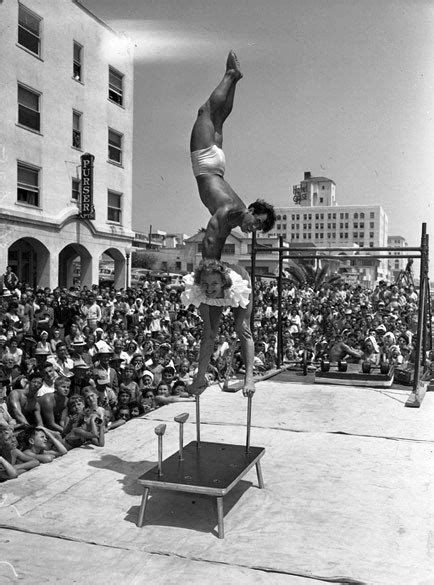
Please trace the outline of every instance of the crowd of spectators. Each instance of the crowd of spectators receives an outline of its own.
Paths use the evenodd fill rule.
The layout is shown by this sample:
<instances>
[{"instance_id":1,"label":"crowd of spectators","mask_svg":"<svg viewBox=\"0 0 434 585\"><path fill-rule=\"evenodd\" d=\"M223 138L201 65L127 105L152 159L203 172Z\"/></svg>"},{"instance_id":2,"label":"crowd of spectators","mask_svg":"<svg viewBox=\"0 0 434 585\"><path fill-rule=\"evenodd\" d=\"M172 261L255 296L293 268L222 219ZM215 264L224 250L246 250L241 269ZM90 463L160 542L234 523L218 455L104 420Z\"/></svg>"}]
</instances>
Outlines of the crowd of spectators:
<instances>
[{"instance_id":1,"label":"crowd of spectators","mask_svg":"<svg viewBox=\"0 0 434 585\"><path fill-rule=\"evenodd\" d=\"M149 278L138 288L115 290L109 287L32 288L11 277L5 280L0 301L0 479L12 478L86 443L103 446L107 432L167 403L194 400L189 394L189 387L197 369L202 322L194 306L182 307L180 300L182 282ZM282 293L283 341L284 361L296 364L307 357L312 363L331 358L336 348L353 360L370 360L377 365L382 356L403 369L407 367L414 353L414 336L417 325L417 293L412 286L400 287L382 282L373 290L343 283L316 289L287 282ZM255 371L260 372L275 368L277 359L277 287L274 281L258 280L253 320L255 343ZM208 372L209 382L225 382L229 376L244 371L231 313L229 307L224 313Z\"/></svg>"}]
</instances>

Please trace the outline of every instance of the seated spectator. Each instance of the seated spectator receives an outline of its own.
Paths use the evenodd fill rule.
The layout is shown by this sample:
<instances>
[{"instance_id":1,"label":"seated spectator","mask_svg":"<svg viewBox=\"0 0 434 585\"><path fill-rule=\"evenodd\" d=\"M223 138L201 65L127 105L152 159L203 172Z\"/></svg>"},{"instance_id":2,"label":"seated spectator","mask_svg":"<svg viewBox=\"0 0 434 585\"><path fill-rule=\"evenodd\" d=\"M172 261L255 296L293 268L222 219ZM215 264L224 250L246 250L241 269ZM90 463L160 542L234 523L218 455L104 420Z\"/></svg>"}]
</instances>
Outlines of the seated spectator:
<instances>
[{"instance_id":1,"label":"seated spectator","mask_svg":"<svg viewBox=\"0 0 434 585\"><path fill-rule=\"evenodd\" d=\"M52 394L55 390L54 383L56 376L53 364L51 362L45 361L40 370L42 377L43 382L37 394L38 399L46 394Z\"/></svg>"},{"instance_id":2,"label":"seated spectator","mask_svg":"<svg viewBox=\"0 0 434 585\"><path fill-rule=\"evenodd\" d=\"M113 409L117 404L117 395L110 386L110 378L101 371L100 371L95 381L96 383L96 388L98 399L98 404L106 409L107 408Z\"/></svg>"},{"instance_id":3,"label":"seated spectator","mask_svg":"<svg viewBox=\"0 0 434 585\"><path fill-rule=\"evenodd\" d=\"M171 389L169 385L165 383L161 382L157 388L157 394L155 398L157 405L162 405L177 402L194 402L196 398L192 397L171 396Z\"/></svg>"},{"instance_id":4,"label":"seated spectator","mask_svg":"<svg viewBox=\"0 0 434 585\"><path fill-rule=\"evenodd\" d=\"M36 349L43 349L46 356L53 354L52 347L50 341L48 340L49 336L49 335L48 331L44 330L40 333L36 346Z\"/></svg>"},{"instance_id":5,"label":"seated spectator","mask_svg":"<svg viewBox=\"0 0 434 585\"><path fill-rule=\"evenodd\" d=\"M38 426L42 426L58 433L62 435L65 424L67 415L67 407L68 395L70 391L70 379L59 375L54 382L54 393L45 394L37 400L35 414Z\"/></svg>"},{"instance_id":6,"label":"seated spectator","mask_svg":"<svg viewBox=\"0 0 434 585\"><path fill-rule=\"evenodd\" d=\"M0 425L0 481L4 481L8 479L12 479L33 468L39 465L39 461L38 461L22 452L17 446L17 440L12 429L6 425Z\"/></svg>"},{"instance_id":7,"label":"seated spectator","mask_svg":"<svg viewBox=\"0 0 434 585\"><path fill-rule=\"evenodd\" d=\"M357 361L363 356L363 352L350 346L346 342L347 339L345 334L340 336L332 346L329 352L329 358L331 362L336 362L343 359L350 357Z\"/></svg>"},{"instance_id":8,"label":"seated spectator","mask_svg":"<svg viewBox=\"0 0 434 585\"><path fill-rule=\"evenodd\" d=\"M140 402L142 406L143 411L145 414L154 410L157 408L157 404L155 400L154 390L151 388L144 388L142 391L142 397Z\"/></svg>"},{"instance_id":9,"label":"seated spectator","mask_svg":"<svg viewBox=\"0 0 434 585\"><path fill-rule=\"evenodd\" d=\"M56 347L56 352L55 356L48 357L47 361L53 364L54 370L56 375L71 378L73 375L74 361L69 357L66 344L63 342L59 342Z\"/></svg>"},{"instance_id":10,"label":"seated spectator","mask_svg":"<svg viewBox=\"0 0 434 585\"><path fill-rule=\"evenodd\" d=\"M130 400L138 402L140 400L141 394L138 383L134 380L134 376L135 372L134 368L131 364L127 364L123 371L123 380L119 388L125 390L130 394Z\"/></svg>"},{"instance_id":11,"label":"seated spectator","mask_svg":"<svg viewBox=\"0 0 434 585\"><path fill-rule=\"evenodd\" d=\"M9 341L7 346L9 355L10 355L14 358L14 362L17 367L21 366L23 358L23 350L19 347L18 346L18 341L16 337L12 337Z\"/></svg>"},{"instance_id":12,"label":"seated spectator","mask_svg":"<svg viewBox=\"0 0 434 585\"><path fill-rule=\"evenodd\" d=\"M9 411L6 403L6 399L8 384L8 378L0 378L0 425L9 426L13 431L16 425L16 421L11 415Z\"/></svg>"},{"instance_id":13,"label":"seated spectator","mask_svg":"<svg viewBox=\"0 0 434 585\"><path fill-rule=\"evenodd\" d=\"M13 389L8 396L8 407L9 411L16 421L18 425L35 426L37 423L35 413L36 409L38 392L43 383L42 372L35 372L29 379L28 383L23 389Z\"/></svg>"},{"instance_id":14,"label":"seated spectator","mask_svg":"<svg viewBox=\"0 0 434 585\"><path fill-rule=\"evenodd\" d=\"M389 347L388 356L388 361L392 364L396 366L401 366L403 363L404 359L400 349L398 345L393 345Z\"/></svg>"},{"instance_id":15,"label":"seated spectator","mask_svg":"<svg viewBox=\"0 0 434 585\"><path fill-rule=\"evenodd\" d=\"M65 441L69 449L77 447L89 442L98 446L104 446L104 426L103 419L98 419L98 413L93 413L87 418L85 412L85 401L83 396L75 394L69 397L67 408L68 408L68 415L65 423L64 432Z\"/></svg>"},{"instance_id":16,"label":"seated spectator","mask_svg":"<svg viewBox=\"0 0 434 585\"><path fill-rule=\"evenodd\" d=\"M130 418L136 418L143 414L143 410L142 406L140 402L132 401L134 402L130 402L129 406Z\"/></svg>"},{"instance_id":17,"label":"seated spectator","mask_svg":"<svg viewBox=\"0 0 434 585\"><path fill-rule=\"evenodd\" d=\"M363 355L362 357L363 361L367 361L374 365L379 365L380 359L380 353L378 344L374 336L369 336L364 340L363 349Z\"/></svg>"},{"instance_id":18,"label":"seated spectator","mask_svg":"<svg viewBox=\"0 0 434 585\"><path fill-rule=\"evenodd\" d=\"M54 458L61 456L67 453L67 449L65 447L54 435L50 430L43 427L29 427L25 432L26 436L25 441L27 445L23 452L36 460L40 463L48 463L54 460Z\"/></svg>"},{"instance_id":19,"label":"seated spectator","mask_svg":"<svg viewBox=\"0 0 434 585\"><path fill-rule=\"evenodd\" d=\"M186 398L190 396L186 383L184 381L177 379L179 380L174 381L171 392L172 397L173 396L178 396L184 398Z\"/></svg>"}]
</instances>

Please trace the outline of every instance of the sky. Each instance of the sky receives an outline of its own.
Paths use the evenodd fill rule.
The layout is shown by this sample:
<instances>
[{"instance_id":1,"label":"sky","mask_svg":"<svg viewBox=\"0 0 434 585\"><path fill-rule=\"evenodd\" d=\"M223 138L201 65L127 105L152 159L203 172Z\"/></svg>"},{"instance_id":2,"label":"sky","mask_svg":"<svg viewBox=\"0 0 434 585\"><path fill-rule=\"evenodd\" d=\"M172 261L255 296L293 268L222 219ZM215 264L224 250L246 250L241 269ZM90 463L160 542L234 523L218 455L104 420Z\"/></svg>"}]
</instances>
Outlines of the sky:
<instances>
[{"instance_id":1,"label":"sky","mask_svg":"<svg viewBox=\"0 0 434 585\"><path fill-rule=\"evenodd\" d=\"M81 0L83 4L117 31L125 33L135 44L133 200L133 228L147 233L150 225L155 229L192 235L208 223L208 212L200 201L189 160L189 137L198 109L221 79L229 49L236 50L244 76L237 86L234 108L224 127L225 178L247 205L259 196L279 206L292 205L292 186L301 182L305 170L335 180L337 204L381 204L389 216L389 235L403 235L413 247L420 244L421 222L427 222L428 233L434 229L433 199L434 179L434 2L428 0L158 0Z\"/></svg>"}]
</instances>

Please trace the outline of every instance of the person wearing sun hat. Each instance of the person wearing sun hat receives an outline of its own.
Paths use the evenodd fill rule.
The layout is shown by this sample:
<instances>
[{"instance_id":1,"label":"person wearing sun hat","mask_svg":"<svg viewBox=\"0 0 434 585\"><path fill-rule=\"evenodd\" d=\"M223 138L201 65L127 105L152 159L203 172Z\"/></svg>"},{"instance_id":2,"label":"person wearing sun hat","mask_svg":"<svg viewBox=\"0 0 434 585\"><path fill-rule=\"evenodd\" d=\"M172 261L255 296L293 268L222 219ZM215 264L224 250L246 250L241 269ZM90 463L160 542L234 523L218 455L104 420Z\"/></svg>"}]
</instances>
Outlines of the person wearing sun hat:
<instances>
[{"instance_id":1,"label":"person wearing sun hat","mask_svg":"<svg viewBox=\"0 0 434 585\"><path fill-rule=\"evenodd\" d=\"M87 345L85 340L82 335L76 335L71 342L71 358L75 363L78 361L84 361L89 367L93 365L93 361L91 356L87 350Z\"/></svg>"},{"instance_id":2,"label":"person wearing sun hat","mask_svg":"<svg viewBox=\"0 0 434 585\"><path fill-rule=\"evenodd\" d=\"M98 344L97 360L94 365L92 376L95 380L104 376L108 378L110 387L115 393L117 395L119 388L119 383L117 374L114 368L110 366L110 360L113 355L113 350L106 342L100 341Z\"/></svg>"}]
</instances>

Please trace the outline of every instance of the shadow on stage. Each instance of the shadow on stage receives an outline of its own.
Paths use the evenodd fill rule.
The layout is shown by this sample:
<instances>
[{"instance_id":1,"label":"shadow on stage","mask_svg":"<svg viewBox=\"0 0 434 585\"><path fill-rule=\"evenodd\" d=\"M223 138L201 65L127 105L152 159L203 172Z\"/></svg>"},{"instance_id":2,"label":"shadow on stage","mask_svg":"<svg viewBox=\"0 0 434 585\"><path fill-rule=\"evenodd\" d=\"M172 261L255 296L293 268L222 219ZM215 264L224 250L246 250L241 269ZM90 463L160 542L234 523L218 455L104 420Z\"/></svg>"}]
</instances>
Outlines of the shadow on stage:
<instances>
[{"instance_id":1,"label":"shadow on stage","mask_svg":"<svg viewBox=\"0 0 434 585\"><path fill-rule=\"evenodd\" d=\"M144 524L142 530L148 525L167 527L178 527L208 533L218 536L216 521L216 507L215 498L205 495L163 490L164 489L153 488L148 499ZM122 476L117 480L126 494L137 497L137 505L131 506L126 513L125 520L137 525L141 498L145 489L137 481L138 477L157 465L157 461L127 461L115 455L102 455L101 459L89 461L89 465L95 468L115 471ZM249 481L241 480L223 499L224 515L228 514L242 496L253 484Z\"/></svg>"}]
</instances>

